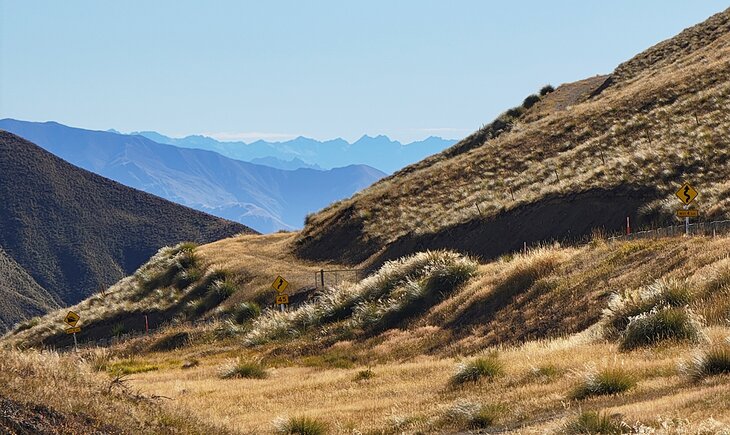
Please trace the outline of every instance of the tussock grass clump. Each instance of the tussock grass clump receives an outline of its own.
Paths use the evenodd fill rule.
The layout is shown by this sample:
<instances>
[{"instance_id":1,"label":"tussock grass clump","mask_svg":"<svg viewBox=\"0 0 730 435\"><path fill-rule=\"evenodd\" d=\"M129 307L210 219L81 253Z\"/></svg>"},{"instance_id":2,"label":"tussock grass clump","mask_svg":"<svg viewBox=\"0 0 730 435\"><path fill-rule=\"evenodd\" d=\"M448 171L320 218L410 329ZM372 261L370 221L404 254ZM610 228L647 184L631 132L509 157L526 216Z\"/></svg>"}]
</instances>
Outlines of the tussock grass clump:
<instances>
[{"instance_id":1,"label":"tussock grass clump","mask_svg":"<svg viewBox=\"0 0 730 435\"><path fill-rule=\"evenodd\" d=\"M658 280L637 293L628 293L621 295L614 295L609 302L609 306L604 313L607 323L608 333L614 335L619 334L626 329L632 318L651 311L658 307L683 307L694 301L696 293L686 280Z\"/></svg>"},{"instance_id":2,"label":"tussock grass clump","mask_svg":"<svg viewBox=\"0 0 730 435\"><path fill-rule=\"evenodd\" d=\"M244 378L251 379L264 379L268 377L268 373L265 368L260 362L250 361L243 359L238 359L236 362L224 367L219 374L219 378L226 379Z\"/></svg>"},{"instance_id":3,"label":"tussock grass clump","mask_svg":"<svg viewBox=\"0 0 730 435\"><path fill-rule=\"evenodd\" d=\"M612 418L607 414L594 411L585 411L578 415L575 420L566 425L564 434L602 434L607 435L628 433L632 430L628 425L614 418Z\"/></svg>"},{"instance_id":4,"label":"tussock grass clump","mask_svg":"<svg viewBox=\"0 0 730 435\"><path fill-rule=\"evenodd\" d=\"M256 318L261 314L261 307L257 303L253 302L242 302L234 307L231 315L232 319L238 324L243 324L247 322L251 321Z\"/></svg>"},{"instance_id":5,"label":"tussock grass clump","mask_svg":"<svg viewBox=\"0 0 730 435\"><path fill-rule=\"evenodd\" d=\"M355 376L353 380L353 381L357 382L371 379L376 376L375 375L374 371L370 368L366 368L368 369L358 371Z\"/></svg>"},{"instance_id":6,"label":"tussock grass clump","mask_svg":"<svg viewBox=\"0 0 730 435\"><path fill-rule=\"evenodd\" d=\"M458 386L472 382L476 382L482 379L487 379L491 380L504 374L504 366L497 356L493 354L486 357L474 359L470 361L461 363L457 366L457 370L451 379L451 385Z\"/></svg>"},{"instance_id":7,"label":"tussock grass clump","mask_svg":"<svg viewBox=\"0 0 730 435\"><path fill-rule=\"evenodd\" d=\"M654 308L651 312L632 317L621 338L620 345L620 350L630 350L640 347L653 345L660 342L668 340L698 342L703 338L701 319L688 308L666 306L659 308Z\"/></svg>"},{"instance_id":8,"label":"tussock grass clump","mask_svg":"<svg viewBox=\"0 0 730 435\"><path fill-rule=\"evenodd\" d=\"M301 417L282 418L276 419L274 422L275 433L279 434L294 435L323 435L327 433L327 425L323 422L311 417L299 416Z\"/></svg>"},{"instance_id":9,"label":"tussock grass clump","mask_svg":"<svg viewBox=\"0 0 730 435\"><path fill-rule=\"evenodd\" d=\"M251 329L245 339L247 345L256 345L282 338L296 336L313 327L320 327L328 323L346 320L346 329L371 331L385 329L445 297L477 273L477 264L469 258L450 251L428 251L385 263L376 273L355 284L326 289L315 301L304 304L296 310L284 313L270 311L254 320Z\"/></svg>"},{"instance_id":10,"label":"tussock grass clump","mask_svg":"<svg viewBox=\"0 0 730 435\"><path fill-rule=\"evenodd\" d=\"M471 429L479 429L486 428L495 424L506 412L506 407L502 404L488 404L486 405L463 400L454 404L445 411L444 418L445 421L454 425Z\"/></svg>"},{"instance_id":11,"label":"tussock grass clump","mask_svg":"<svg viewBox=\"0 0 730 435\"><path fill-rule=\"evenodd\" d=\"M601 370L589 370L585 375L583 382L575 388L571 395L573 399L582 400L595 396L612 395L623 393L635 387L637 383L637 377L631 372L619 367L608 367Z\"/></svg>"},{"instance_id":12,"label":"tussock grass clump","mask_svg":"<svg viewBox=\"0 0 730 435\"><path fill-rule=\"evenodd\" d=\"M711 345L707 348L697 352L687 365L683 368L685 372L695 382L699 381L707 377L719 375L726 375L730 374L730 338L723 342Z\"/></svg>"}]
</instances>

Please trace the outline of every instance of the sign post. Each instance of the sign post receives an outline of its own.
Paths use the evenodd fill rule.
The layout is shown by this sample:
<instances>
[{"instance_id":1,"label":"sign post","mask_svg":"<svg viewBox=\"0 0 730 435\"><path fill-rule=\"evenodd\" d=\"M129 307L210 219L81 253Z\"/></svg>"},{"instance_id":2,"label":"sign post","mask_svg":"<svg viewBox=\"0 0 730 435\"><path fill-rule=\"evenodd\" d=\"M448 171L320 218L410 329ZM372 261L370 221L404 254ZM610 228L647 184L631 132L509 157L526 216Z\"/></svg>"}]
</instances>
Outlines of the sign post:
<instances>
[{"instance_id":1,"label":"sign post","mask_svg":"<svg viewBox=\"0 0 730 435\"><path fill-rule=\"evenodd\" d=\"M289 284L280 274L274 281L271 286L277 293L275 300L275 304L279 305L281 312L284 312L286 306L289 303L288 298L288 294L284 293Z\"/></svg>"},{"instance_id":2,"label":"sign post","mask_svg":"<svg viewBox=\"0 0 730 435\"><path fill-rule=\"evenodd\" d=\"M74 342L74 348L75 352L78 352L78 348L76 334L81 331L81 328L76 325L80 321L80 316L76 313L70 310L65 317L64 321L69 327L64 331L68 334L72 334Z\"/></svg>"},{"instance_id":3,"label":"sign post","mask_svg":"<svg viewBox=\"0 0 730 435\"><path fill-rule=\"evenodd\" d=\"M690 205L695 199L699 193L686 181L675 194L684 205L683 209L677 211L677 217L685 217L685 235L689 236L689 221L690 217L695 217L699 216L699 210L689 210Z\"/></svg>"}]
</instances>

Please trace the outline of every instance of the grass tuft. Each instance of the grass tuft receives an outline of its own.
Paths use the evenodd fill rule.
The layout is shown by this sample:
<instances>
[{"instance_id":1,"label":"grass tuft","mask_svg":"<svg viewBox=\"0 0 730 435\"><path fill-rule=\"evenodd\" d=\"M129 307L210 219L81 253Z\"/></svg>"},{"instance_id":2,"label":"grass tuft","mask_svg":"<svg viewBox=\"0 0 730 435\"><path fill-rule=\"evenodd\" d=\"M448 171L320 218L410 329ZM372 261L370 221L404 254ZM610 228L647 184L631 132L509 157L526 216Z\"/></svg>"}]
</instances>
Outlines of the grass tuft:
<instances>
[{"instance_id":1,"label":"grass tuft","mask_svg":"<svg viewBox=\"0 0 730 435\"><path fill-rule=\"evenodd\" d=\"M564 433L569 434L601 434L606 435L627 433L630 429L627 425L611 417L605 413L601 413L594 411L584 411L576 419L565 427Z\"/></svg>"},{"instance_id":2,"label":"grass tuft","mask_svg":"<svg viewBox=\"0 0 730 435\"><path fill-rule=\"evenodd\" d=\"M650 346L660 342L668 340L698 342L703 338L701 319L687 308L672 307L654 308L651 312L632 317L621 338L620 350L631 350L639 347Z\"/></svg>"},{"instance_id":3,"label":"grass tuft","mask_svg":"<svg viewBox=\"0 0 730 435\"><path fill-rule=\"evenodd\" d=\"M301 417L281 418L274 421L275 431L277 434L296 435L323 435L327 433L327 425L316 418L300 416Z\"/></svg>"},{"instance_id":4,"label":"grass tuft","mask_svg":"<svg viewBox=\"0 0 730 435\"><path fill-rule=\"evenodd\" d=\"M625 330L632 318L649 312L658 307L683 307L694 301L696 293L686 280L671 280L658 280L637 293L629 293L622 295L615 295L611 300L607 309L604 313L609 331L609 335L617 335Z\"/></svg>"},{"instance_id":5,"label":"grass tuft","mask_svg":"<svg viewBox=\"0 0 730 435\"><path fill-rule=\"evenodd\" d=\"M730 374L730 344L727 340L721 343L712 345L696 354L685 368L685 372L696 382L710 376L725 375Z\"/></svg>"},{"instance_id":6,"label":"grass tuft","mask_svg":"<svg viewBox=\"0 0 730 435\"><path fill-rule=\"evenodd\" d=\"M458 386L466 383L478 381L485 378L491 380L503 374L504 370L503 363L498 359L496 355L491 355L483 358L477 358L473 360L459 364L455 373L451 379L452 385Z\"/></svg>"},{"instance_id":7,"label":"grass tuft","mask_svg":"<svg viewBox=\"0 0 730 435\"><path fill-rule=\"evenodd\" d=\"M243 324L253 320L258 317L261 313L261 307L257 303L253 302L244 302L235 306L231 314L232 319L238 324Z\"/></svg>"},{"instance_id":8,"label":"grass tuft","mask_svg":"<svg viewBox=\"0 0 730 435\"><path fill-rule=\"evenodd\" d=\"M220 373L220 378L225 379L243 378L252 379L264 379L268 377L268 373L263 365L258 362L243 360L245 359L239 359L234 363L223 368L223 369Z\"/></svg>"},{"instance_id":9,"label":"grass tuft","mask_svg":"<svg viewBox=\"0 0 730 435\"><path fill-rule=\"evenodd\" d=\"M372 379L375 375L375 374L371 368L366 368L368 369L358 371L355 376L353 380L353 381L358 382Z\"/></svg>"},{"instance_id":10,"label":"grass tuft","mask_svg":"<svg viewBox=\"0 0 730 435\"><path fill-rule=\"evenodd\" d=\"M635 387L637 383L637 379L634 374L620 367L608 367L599 371L591 370L586 373L583 382L571 392L573 399L582 400L595 396L613 395L626 392Z\"/></svg>"}]
</instances>

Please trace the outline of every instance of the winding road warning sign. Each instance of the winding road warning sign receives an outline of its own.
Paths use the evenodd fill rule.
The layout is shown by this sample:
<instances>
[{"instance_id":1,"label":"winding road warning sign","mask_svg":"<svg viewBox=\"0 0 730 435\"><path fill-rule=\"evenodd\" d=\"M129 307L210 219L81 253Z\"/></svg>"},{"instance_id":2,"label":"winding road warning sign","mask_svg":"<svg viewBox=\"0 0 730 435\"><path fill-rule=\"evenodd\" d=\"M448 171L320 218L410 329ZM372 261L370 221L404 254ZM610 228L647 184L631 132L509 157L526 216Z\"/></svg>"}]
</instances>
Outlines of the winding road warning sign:
<instances>
[{"instance_id":1,"label":"winding road warning sign","mask_svg":"<svg viewBox=\"0 0 730 435\"><path fill-rule=\"evenodd\" d=\"M684 183L676 193L676 195L682 203L683 202L686 206L692 203L698 195L698 192L688 183Z\"/></svg>"}]
</instances>

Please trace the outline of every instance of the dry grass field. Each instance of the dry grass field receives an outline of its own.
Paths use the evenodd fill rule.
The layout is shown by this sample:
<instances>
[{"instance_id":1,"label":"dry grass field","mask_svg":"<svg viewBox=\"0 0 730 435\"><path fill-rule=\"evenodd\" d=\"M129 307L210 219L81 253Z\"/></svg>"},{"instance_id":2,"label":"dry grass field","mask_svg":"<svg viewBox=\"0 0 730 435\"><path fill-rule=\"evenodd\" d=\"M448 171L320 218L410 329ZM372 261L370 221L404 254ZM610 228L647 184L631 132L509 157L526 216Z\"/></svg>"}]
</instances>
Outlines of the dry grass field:
<instances>
[{"instance_id":1,"label":"dry grass field","mask_svg":"<svg viewBox=\"0 0 730 435\"><path fill-rule=\"evenodd\" d=\"M276 313L264 311L253 323L236 325L222 318L201 326L171 325L147 336L130 339L108 348L87 348L76 354L3 351L8 386L5 396L22 402L39 403L64 412L83 411L98 423L124 428L129 418L141 420L150 412L163 422L191 432L207 425L234 433L285 433L287 424L322 425L327 433L446 433L475 430L521 433L580 433L577 422L606 425L612 430L651 433L714 433L730 429L728 365L716 375L696 375L704 349L723 349L730 334L730 242L729 238L683 238L614 242L597 239L584 247L547 246L479 265L471 278L396 325L383 330L366 330L353 321L358 311L336 318L323 317L307 328L252 345L245 337ZM243 236L196 248L202 265L224 267L237 273L263 271L249 280L265 286L282 265L297 260L280 253L289 235ZM459 258L437 253L391 264L362 283L329 289L331 296L348 288L389 288L393 295L417 282L428 282L440 260L447 264ZM629 317L643 318L671 307L691 313L699 322L681 325L698 328L696 337L647 333L648 342L631 349L624 348L631 328L621 331L612 326ZM140 416L116 415L114 407L119 394L130 394ZM73 390L83 403L64 398L63 391L80 378L88 379ZM245 254L264 248L273 257L259 264ZM159 346L180 333L187 333L185 343L168 348ZM23 374L48 370L49 380L29 379ZM618 390L593 385L603 374ZM108 390L118 376L123 376L125 388ZM305 271L318 265L298 264ZM398 274L408 268L406 279ZM262 377L252 367L264 370Z\"/></svg>"}]
</instances>

